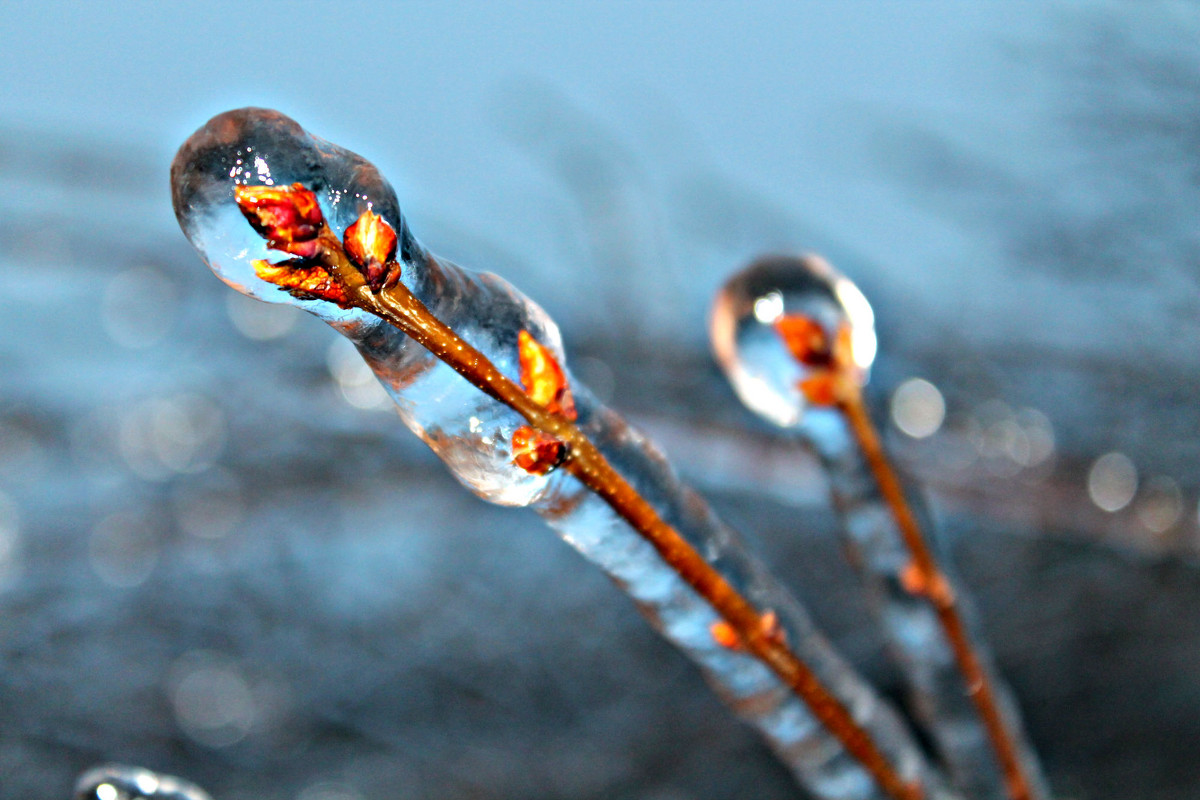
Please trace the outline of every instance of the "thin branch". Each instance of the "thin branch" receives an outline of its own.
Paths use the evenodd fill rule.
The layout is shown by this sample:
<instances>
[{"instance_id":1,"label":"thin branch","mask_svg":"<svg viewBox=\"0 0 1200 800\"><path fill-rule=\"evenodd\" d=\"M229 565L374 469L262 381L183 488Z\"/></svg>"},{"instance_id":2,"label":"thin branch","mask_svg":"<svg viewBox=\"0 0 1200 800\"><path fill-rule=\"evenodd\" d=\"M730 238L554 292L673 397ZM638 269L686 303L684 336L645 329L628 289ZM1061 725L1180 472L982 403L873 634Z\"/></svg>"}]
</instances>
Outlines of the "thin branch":
<instances>
[{"instance_id":1,"label":"thin branch","mask_svg":"<svg viewBox=\"0 0 1200 800\"><path fill-rule=\"evenodd\" d=\"M966 692L970 695L983 722L990 742L1003 771L1011 800L1032 800L1033 794L1013 737L1007 728L990 679L970 639L949 579L939 567L907 500L898 476L885 452L858 385L844 380L837 395L837 407L844 415L893 516L902 538L913 559L909 576L911 588L928 599L934 608L966 684Z\"/></svg>"},{"instance_id":2,"label":"thin branch","mask_svg":"<svg viewBox=\"0 0 1200 800\"><path fill-rule=\"evenodd\" d=\"M926 792L921 785L904 781L869 734L808 667L763 622L764 616L712 566L622 477L577 426L559 414L550 413L534 402L519 386L493 366L490 360L439 320L400 282L375 294L355 266L349 262L336 238L326 228L321 237L327 267L344 288L350 305L379 316L408 335L482 391L520 414L529 424L567 444L565 468L602 499L652 545L661 558L732 626L745 647L768 667L807 704L817 718L869 772L883 790L897 800L923 800Z\"/></svg>"}]
</instances>

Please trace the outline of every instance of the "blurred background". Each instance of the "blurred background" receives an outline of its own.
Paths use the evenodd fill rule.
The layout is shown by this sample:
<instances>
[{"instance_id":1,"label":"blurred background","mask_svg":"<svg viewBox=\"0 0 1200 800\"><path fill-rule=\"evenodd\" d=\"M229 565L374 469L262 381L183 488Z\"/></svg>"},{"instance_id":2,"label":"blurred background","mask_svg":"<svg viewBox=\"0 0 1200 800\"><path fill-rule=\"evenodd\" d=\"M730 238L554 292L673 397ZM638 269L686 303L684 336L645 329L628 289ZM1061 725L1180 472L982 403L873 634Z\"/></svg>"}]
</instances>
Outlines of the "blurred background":
<instances>
[{"instance_id":1,"label":"blurred background","mask_svg":"<svg viewBox=\"0 0 1200 800\"><path fill-rule=\"evenodd\" d=\"M394 417L355 354L319 322L236 296L208 272L182 238L171 213L166 170L176 147L214 113L247 104L279 108L317 134L370 157L394 183L415 234L437 254L511 279L562 323L576 374L661 443L686 477L772 562L854 660L891 694L897 685L838 552L821 476L811 460L743 412L707 355L708 299L729 273L763 251L820 251L858 283L876 306L882 347L871 389L894 452L926 482L945 544L968 583L1060 797L1193 798L1200 795L1199 475L1200 390L1200 8L1189 2L629 3L0 3L0 300L0 799L65 798L83 768L112 759L186 776L222 800L804 797L752 734L726 713L685 660L657 639L622 595L529 513L488 507L460 488Z\"/></svg>"}]
</instances>

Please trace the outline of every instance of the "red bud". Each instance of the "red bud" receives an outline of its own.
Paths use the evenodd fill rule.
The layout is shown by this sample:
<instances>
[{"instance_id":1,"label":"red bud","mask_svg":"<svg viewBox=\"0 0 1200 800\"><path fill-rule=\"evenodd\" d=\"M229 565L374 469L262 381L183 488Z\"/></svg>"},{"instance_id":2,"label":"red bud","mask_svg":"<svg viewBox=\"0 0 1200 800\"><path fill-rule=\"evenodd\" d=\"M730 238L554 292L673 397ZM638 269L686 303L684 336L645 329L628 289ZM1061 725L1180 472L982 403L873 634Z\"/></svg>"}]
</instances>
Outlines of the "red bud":
<instances>
[{"instance_id":1,"label":"red bud","mask_svg":"<svg viewBox=\"0 0 1200 800\"><path fill-rule=\"evenodd\" d=\"M344 236L344 249L349 259L363 274L368 284L374 291L378 291L389 281L389 265L395 258L397 246L397 239L394 229L378 215L367 209L352 225L346 229Z\"/></svg>"},{"instance_id":2,"label":"red bud","mask_svg":"<svg viewBox=\"0 0 1200 800\"><path fill-rule=\"evenodd\" d=\"M256 231L267 240L269 247L302 257L309 258L317 254L318 246L316 241L325 223L316 195L298 182L289 186L235 186L234 193L239 208Z\"/></svg>"}]
</instances>

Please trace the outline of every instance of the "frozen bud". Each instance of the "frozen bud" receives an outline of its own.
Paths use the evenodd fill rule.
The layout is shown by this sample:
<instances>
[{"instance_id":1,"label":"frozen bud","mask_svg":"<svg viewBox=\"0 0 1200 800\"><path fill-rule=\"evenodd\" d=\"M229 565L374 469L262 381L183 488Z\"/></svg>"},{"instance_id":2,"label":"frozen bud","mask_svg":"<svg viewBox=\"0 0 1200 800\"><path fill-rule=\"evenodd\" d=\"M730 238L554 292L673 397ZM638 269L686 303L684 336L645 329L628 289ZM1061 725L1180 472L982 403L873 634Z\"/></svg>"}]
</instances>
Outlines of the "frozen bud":
<instances>
[{"instance_id":1,"label":"frozen bud","mask_svg":"<svg viewBox=\"0 0 1200 800\"><path fill-rule=\"evenodd\" d=\"M546 475L565 460L567 449L564 443L552 436L529 426L521 426L515 430L512 439L513 463L527 472L537 475Z\"/></svg>"},{"instance_id":2,"label":"frozen bud","mask_svg":"<svg viewBox=\"0 0 1200 800\"><path fill-rule=\"evenodd\" d=\"M559 414L570 420L575 420L577 415L573 398L564 372L551 351L525 330L520 330L518 337L518 351L522 386L529 397L549 412Z\"/></svg>"},{"instance_id":3,"label":"frozen bud","mask_svg":"<svg viewBox=\"0 0 1200 800\"><path fill-rule=\"evenodd\" d=\"M715 642L722 647L730 650L739 651L744 650L741 638L733 626L728 622L722 619L712 623L709 628L710 634Z\"/></svg>"},{"instance_id":4,"label":"frozen bud","mask_svg":"<svg viewBox=\"0 0 1200 800\"><path fill-rule=\"evenodd\" d=\"M790 354L798 362L811 370L797 382L797 386L809 404L819 408L835 406L845 393L862 381L861 371L854 361L852 336L849 327L844 324L839 327L832 341L820 324L801 313L781 316L774 324L775 330Z\"/></svg>"},{"instance_id":5,"label":"frozen bud","mask_svg":"<svg viewBox=\"0 0 1200 800\"><path fill-rule=\"evenodd\" d=\"M298 299L305 300L316 299L330 301L344 308L350 306L349 298L343 285L332 276L326 268L318 264L313 264L302 259L293 259L276 264L272 264L264 260L254 260L251 267L259 278L275 285Z\"/></svg>"},{"instance_id":6,"label":"frozen bud","mask_svg":"<svg viewBox=\"0 0 1200 800\"><path fill-rule=\"evenodd\" d=\"M828 366L832 360L832 351L831 344L822 325L810 317L802 314L783 314L773 323L776 331L793 357L799 362L808 366Z\"/></svg>"},{"instance_id":7,"label":"frozen bud","mask_svg":"<svg viewBox=\"0 0 1200 800\"><path fill-rule=\"evenodd\" d=\"M256 231L267 240L270 247L308 259L317 254L317 240L324 225L324 220L316 195L298 182L288 186L239 185L234 188L235 198L239 208Z\"/></svg>"},{"instance_id":8,"label":"frozen bud","mask_svg":"<svg viewBox=\"0 0 1200 800\"><path fill-rule=\"evenodd\" d=\"M344 231L344 249L349 259L363 274L372 291L378 291L387 284L393 284L399 276L398 270L393 274L389 273L389 264L394 263L397 247L397 237L393 228L378 215L368 209Z\"/></svg>"}]
</instances>

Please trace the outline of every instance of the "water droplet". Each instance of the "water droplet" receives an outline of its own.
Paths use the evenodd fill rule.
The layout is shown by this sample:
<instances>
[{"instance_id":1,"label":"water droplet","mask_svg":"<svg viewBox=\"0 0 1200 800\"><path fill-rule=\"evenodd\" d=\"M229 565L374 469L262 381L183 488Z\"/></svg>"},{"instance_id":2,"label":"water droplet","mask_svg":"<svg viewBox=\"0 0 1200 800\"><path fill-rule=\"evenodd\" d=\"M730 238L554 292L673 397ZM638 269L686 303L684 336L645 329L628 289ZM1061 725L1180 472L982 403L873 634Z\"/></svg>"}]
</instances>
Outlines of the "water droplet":
<instances>
[{"instance_id":1,"label":"water droplet","mask_svg":"<svg viewBox=\"0 0 1200 800\"><path fill-rule=\"evenodd\" d=\"M1110 452L1097 459L1089 471L1088 480L1088 493L1094 504L1103 510L1111 513L1121 510L1131 502L1136 492L1138 483L1136 468L1128 457L1118 452Z\"/></svg>"},{"instance_id":2,"label":"water droplet","mask_svg":"<svg viewBox=\"0 0 1200 800\"><path fill-rule=\"evenodd\" d=\"M864 382L877 350L873 310L858 288L818 256L770 256L759 259L730 279L718 293L711 316L710 333L716 357L743 403L771 422L784 428L799 424L809 403L798 385L817 371L796 358L785 344L775 325L786 318L803 317L814 322L824 342L834 343L843 329L848 330L851 356Z\"/></svg>"},{"instance_id":3,"label":"water droplet","mask_svg":"<svg viewBox=\"0 0 1200 800\"><path fill-rule=\"evenodd\" d=\"M934 384L921 378L912 378L901 384L892 395L891 404L891 413L894 424L904 433L913 438L925 438L931 436L940 429L945 418L946 409L943 396Z\"/></svg>"}]
</instances>

